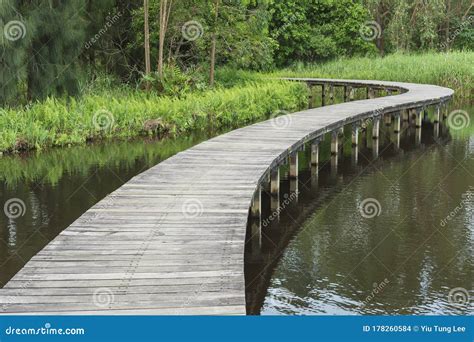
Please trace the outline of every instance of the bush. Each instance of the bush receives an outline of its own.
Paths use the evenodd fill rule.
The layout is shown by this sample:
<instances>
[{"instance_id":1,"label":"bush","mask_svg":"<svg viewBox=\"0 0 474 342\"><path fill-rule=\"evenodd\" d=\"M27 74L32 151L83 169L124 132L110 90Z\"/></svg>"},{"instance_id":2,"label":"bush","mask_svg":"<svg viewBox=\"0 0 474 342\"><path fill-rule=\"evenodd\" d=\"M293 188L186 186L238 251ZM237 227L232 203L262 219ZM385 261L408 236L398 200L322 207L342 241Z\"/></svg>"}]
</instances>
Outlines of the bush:
<instances>
[{"instance_id":1,"label":"bush","mask_svg":"<svg viewBox=\"0 0 474 342\"><path fill-rule=\"evenodd\" d=\"M290 82L273 81L265 83L252 83L228 89L220 89L199 93L187 94L181 98L161 96L155 93L121 88L88 93L78 100L49 98L42 102L23 109L0 109L0 151L7 151L84 143L90 140L104 139L113 137L128 138L146 133L153 134L177 134L190 131L210 128L237 127L265 118L274 111L281 110L295 111L301 108L306 102L307 91L305 85ZM149 122L157 124L153 132L146 132L146 128L152 127Z\"/></svg>"}]
</instances>

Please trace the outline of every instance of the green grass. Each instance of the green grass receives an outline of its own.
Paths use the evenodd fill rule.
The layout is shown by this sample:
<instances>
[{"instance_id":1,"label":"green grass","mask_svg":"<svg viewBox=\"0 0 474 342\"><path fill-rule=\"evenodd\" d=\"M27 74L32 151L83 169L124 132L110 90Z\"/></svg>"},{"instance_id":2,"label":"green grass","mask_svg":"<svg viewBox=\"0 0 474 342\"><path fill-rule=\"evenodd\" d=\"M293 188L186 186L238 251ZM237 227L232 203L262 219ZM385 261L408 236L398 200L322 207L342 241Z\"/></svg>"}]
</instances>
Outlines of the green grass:
<instances>
[{"instance_id":1,"label":"green grass","mask_svg":"<svg viewBox=\"0 0 474 342\"><path fill-rule=\"evenodd\" d=\"M218 129L239 127L265 118L278 110L295 111L307 105L307 88L302 84L273 80L280 76L301 76L308 77L387 80L435 84L449 87L455 90L458 98L469 98L472 94L474 79L474 52L452 52L448 53L428 53L417 55L394 54L383 58L363 58L341 59L318 65L300 66L265 74L246 71L237 71L226 68L217 71L217 89L183 94L178 97L161 96L124 86L102 84L86 88L80 99L48 99L25 108L10 108L0 109L0 151L15 151L23 149L41 149L47 147L80 144L93 140L116 138L130 138L145 134L166 135L182 135L188 132L212 128Z\"/></svg>"},{"instance_id":2,"label":"green grass","mask_svg":"<svg viewBox=\"0 0 474 342\"><path fill-rule=\"evenodd\" d=\"M366 57L335 60L324 64L306 66L300 65L293 68L276 72L271 76L283 76L356 79L396 81L417 83L434 84L451 88L456 91L456 96L467 98L472 95L474 79L474 52L461 52L437 53L433 52L415 55L399 54L389 55L383 58L372 58Z\"/></svg>"},{"instance_id":3,"label":"green grass","mask_svg":"<svg viewBox=\"0 0 474 342\"><path fill-rule=\"evenodd\" d=\"M237 86L227 89L223 88L196 94L190 94L182 98L165 97L137 90L114 89L97 93L92 92L79 99L50 99L23 109L4 109L0 111L0 151L9 151L84 143L88 141L109 138L129 138L148 133L159 134L177 134L211 128L238 127L267 117L278 110L294 111L300 109L306 101L307 91L305 85L289 82L273 81L264 83L259 82ZM152 129L148 129L149 120L155 120Z\"/></svg>"}]
</instances>

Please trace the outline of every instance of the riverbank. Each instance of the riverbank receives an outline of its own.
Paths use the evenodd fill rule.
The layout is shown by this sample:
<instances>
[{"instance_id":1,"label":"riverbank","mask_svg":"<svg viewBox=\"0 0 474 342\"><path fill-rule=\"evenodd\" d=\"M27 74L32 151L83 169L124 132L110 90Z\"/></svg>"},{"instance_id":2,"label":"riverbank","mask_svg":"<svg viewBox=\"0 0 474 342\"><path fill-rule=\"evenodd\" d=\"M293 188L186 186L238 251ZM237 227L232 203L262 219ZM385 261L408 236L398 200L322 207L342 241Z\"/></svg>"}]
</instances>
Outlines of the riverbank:
<instances>
[{"instance_id":1,"label":"riverbank","mask_svg":"<svg viewBox=\"0 0 474 342\"><path fill-rule=\"evenodd\" d=\"M192 93L180 98L164 97L154 93L148 93L138 90L111 89L85 95L79 99L50 99L22 109L2 109L0 117L0 150L10 152L56 146L64 146L111 138L130 138L141 135L165 136L170 135L181 135L188 132L211 128L220 129L224 127L240 127L283 110L291 112L300 109L306 101L307 91L304 85L280 81L271 81L240 85L228 89L224 88L198 93Z\"/></svg>"},{"instance_id":2,"label":"riverbank","mask_svg":"<svg viewBox=\"0 0 474 342\"><path fill-rule=\"evenodd\" d=\"M53 98L21 108L0 109L0 152L14 152L58 146L80 145L92 141L115 138L126 139L142 135L155 136L179 135L210 128L218 129L240 127L285 111L291 112L304 108L307 103L307 90L304 85L290 82L274 81L274 77L289 76L359 79L373 79L436 84L454 89L458 98L467 98L471 96L474 79L474 52L452 52L448 53L428 53L417 55L391 55L384 58L360 58L342 59L318 65L297 65L292 68L270 73L260 73L222 69L217 74L219 86L213 90L194 92L178 97L162 96L153 92L146 92L126 86L93 87L77 99Z\"/></svg>"}]
</instances>

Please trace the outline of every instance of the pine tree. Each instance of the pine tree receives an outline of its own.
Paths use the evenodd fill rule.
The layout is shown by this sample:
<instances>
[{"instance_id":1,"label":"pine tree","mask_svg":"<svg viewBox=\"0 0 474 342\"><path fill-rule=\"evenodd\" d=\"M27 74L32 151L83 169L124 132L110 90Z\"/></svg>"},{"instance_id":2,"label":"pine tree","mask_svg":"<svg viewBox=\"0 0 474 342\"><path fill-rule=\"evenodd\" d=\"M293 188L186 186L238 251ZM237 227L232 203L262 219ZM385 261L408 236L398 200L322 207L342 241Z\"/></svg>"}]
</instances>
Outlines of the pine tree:
<instances>
[{"instance_id":1,"label":"pine tree","mask_svg":"<svg viewBox=\"0 0 474 342\"><path fill-rule=\"evenodd\" d=\"M36 0L25 3L21 8L28 18L29 26L32 35L27 54L27 94L29 100L40 99L50 95L69 94L74 94L78 92L78 75L80 75L80 68L78 67L79 57L83 49L86 27L83 16L86 5L86 0L69 0L65 1L53 0Z\"/></svg>"},{"instance_id":2,"label":"pine tree","mask_svg":"<svg viewBox=\"0 0 474 342\"><path fill-rule=\"evenodd\" d=\"M11 104L18 103L20 95L20 83L25 74L25 52L28 41L30 37L25 19L21 16L16 7L16 1L12 0L4 0L0 2L0 83L0 106L6 106Z\"/></svg>"}]
</instances>

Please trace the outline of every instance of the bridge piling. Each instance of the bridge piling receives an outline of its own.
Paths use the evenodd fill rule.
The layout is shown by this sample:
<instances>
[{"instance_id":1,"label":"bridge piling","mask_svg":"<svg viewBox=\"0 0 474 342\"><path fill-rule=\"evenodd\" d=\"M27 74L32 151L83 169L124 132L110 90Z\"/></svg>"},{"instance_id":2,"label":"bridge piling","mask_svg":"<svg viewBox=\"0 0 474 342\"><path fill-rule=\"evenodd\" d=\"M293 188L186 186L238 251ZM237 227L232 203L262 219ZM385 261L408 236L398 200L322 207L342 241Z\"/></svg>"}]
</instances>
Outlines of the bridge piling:
<instances>
[{"instance_id":1,"label":"bridge piling","mask_svg":"<svg viewBox=\"0 0 474 342\"><path fill-rule=\"evenodd\" d=\"M331 134L331 154L333 155L337 155L339 151L339 136L338 131L333 131Z\"/></svg>"},{"instance_id":2,"label":"bridge piling","mask_svg":"<svg viewBox=\"0 0 474 342\"><path fill-rule=\"evenodd\" d=\"M289 160L290 165L289 172L289 178L294 179L298 178L298 152L296 151L294 151L290 153Z\"/></svg>"},{"instance_id":3,"label":"bridge piling","mask_svg":"<svg viewBox=\"0 0 474 342\"><path fill-rule=\"evenodd\" d=\"M375 140L379 138L380 126L380 118L378 117L374 117L373 120L372 135L372 139L376 139Z\"/></svg>"},{"instance_id":4,"label":"bridge piling","mask_svg":"<svg viewBox=\"0 0 474 342\"><path fill-rule=\"evenodd\" d=\"M358 145L359 125L356 123L355 122L352 126L352 146L356 146Z\"/></svg>"},{"instance_id":5,"label":"bridge piling","mask_svg":"<svg viewBox=\"0 0 474 342\"><path fill-rule=\"evenodd\" d=\"M400 112L396 112L394 116L394 132L396 133L400 132L401 126L401 121Z\"/></svg>"},{"instance_id":6,"label":"bridge piling","mask_svg":"<svg viewBox=\"0 0 474 342\"><path fill-rule=\"evenodd\" d=\"M310 165L315 166L317 166L319 163L319 143L320 142L316 141L311 144L311 158Z\"/></svg>"}]
</instances>

